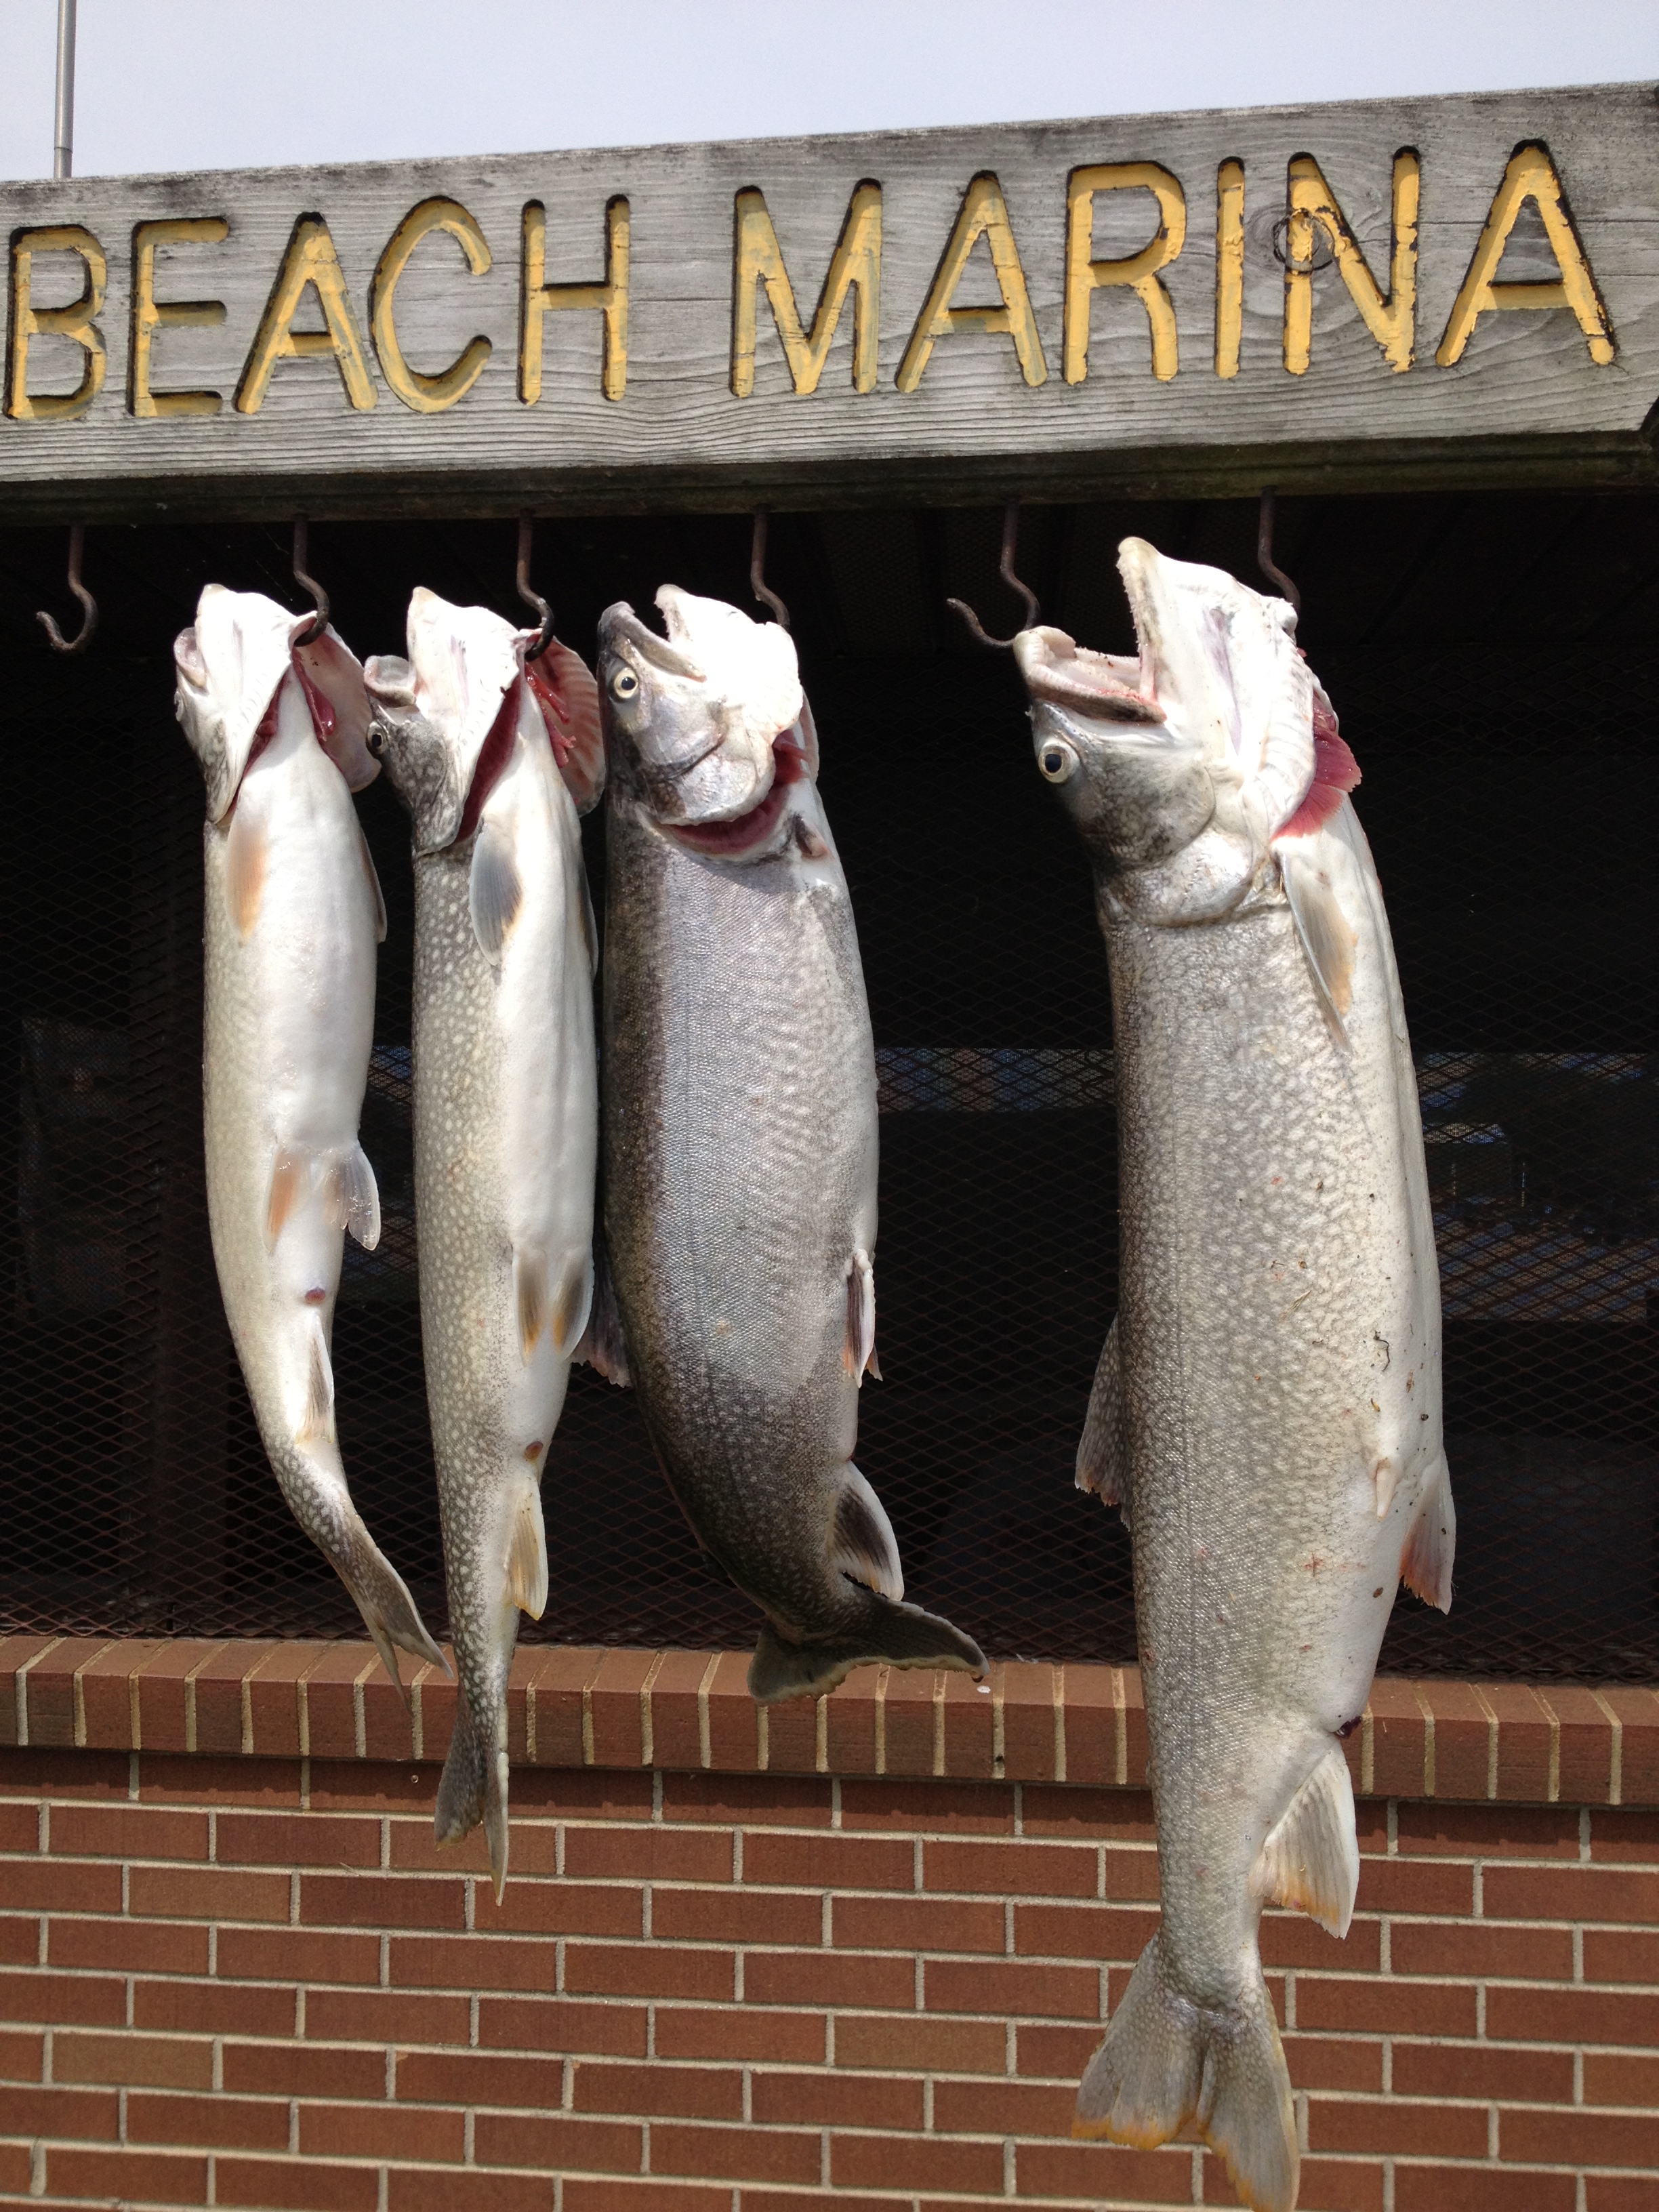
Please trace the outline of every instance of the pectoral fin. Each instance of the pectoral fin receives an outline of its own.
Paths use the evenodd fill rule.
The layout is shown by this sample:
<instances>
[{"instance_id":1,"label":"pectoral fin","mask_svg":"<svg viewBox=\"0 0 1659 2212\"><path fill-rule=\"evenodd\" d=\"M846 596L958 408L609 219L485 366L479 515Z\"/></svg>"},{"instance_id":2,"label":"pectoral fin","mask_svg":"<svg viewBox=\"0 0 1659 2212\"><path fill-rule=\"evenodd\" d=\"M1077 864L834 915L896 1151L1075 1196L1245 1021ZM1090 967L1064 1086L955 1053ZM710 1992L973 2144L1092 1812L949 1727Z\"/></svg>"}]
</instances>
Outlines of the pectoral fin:
<instances>
[{"instance_id":1,"label":"pectoral fin","mask_svg":"<svg viewBox=\"0 0 1659 2212\"><path fill-rule=\"evenodd\" d=\"M1357 933L1344 913L1327 869L1318 864L1317 849L1304 850L1300 841L1291 840L1275 847L1291 912L1325 1017L1342 1048L1350 1049L1345 1018L1352 1004Z\"/></svg>"},{"instance_id":2,"label":"pectoral fin","mask_svg":"<svg viewBox=\"0 0 1659 2212\"><path fill-rule=\"evenodd\" d=\"M596 1231L592 1254L592 1285L587 1319L582 1336L571 1356L574 1361L587 1364L617 1387L633 1387L625 1340L602 1235Z\"/></svg>"},{"instance_id":3,"label":"pectoral fin","mask_svg":"<svg viewBox=\"0 0 1659 2212\"><path fill-rule=\"evenodd\" d=\"M514 1522L507 1562L507 1595L514 1604L533 1619L539 1620L546 1606L548 1593L548 1564L539 1485L532 1480L525 1489Z\"/></svg>"},{"instance_id":4,"label":"pectoral fin","mask_svg":"<svg viewBox=\"0 0 1659 2212\"><path fill-rule=\"evenodd\" d=\"M1456 1521L1447 1465L1443 1456L1425 1480L1417 1512L1405 1541L1399 1571L1406 1587L1427 1603L1447 1613L1449 1610L1452 1595L1452 1574L1455 1547Z\"/></svg>"},{"instance_id":5,"label":"pectoral fin","mask_svg":"<svg viewBox=\"0 0 1659 2212\"><path fill-rule=\"evenodd\" d=\"M285 1146L278 1149L273 1164L268 1194L264 1234L266 1253L272 1252L295 1204L308 1191L310 1178L309 1165L305 1158Z\"/></svg>"},{"instance_id":6,"label":"pectoral fin","mask_svg":"<svg viewBox=\"0 0 1659 2212\"><path fill-rule=\"evenodd\" d=\"M847 1275L847 1326L842 1356L844 1368L861 1383L866 1370L878 1380L882 1379L875 1352L875 1297L872 1266L870 1254L861 1247L854 1249Z\"/></svg>"},{"instance_id":7,"label":"pectoral fin","mask_svg":"<svg viewBox=\"0 0 1659 2212\"><path fill-rule=\"evenodd\" d=\"M246 941L258 919L267 869L268 845L264 828L253 810L245 804L238 804L232 816L227 842L225 886L228 909L240 937Z\"/></svg>"},{"instance_id":8,"label":"pectoral fin","mask_svg":"<svg viewBox=\"0 0 1659 2212\"><path fill-rule=\"evenodd\" d=\"M387 933L387 919L384 898L373 857L359 818L357 822L358 842L361 861L369 886L376 918L376 943L385 943Z\"/></svg>"},{"instance_id":9,"label":"pectoral fin","mask_svg":"<svg viewBox=\"0 0 1659 2212\"><path fill-rule=\"evenodd\" d=\"M878 1497L860 1470L849 1463L841 1470L842 1485L836 1503L829 1559L830 1569L867 1587L896 1603L902 1600L904 1588L896 1537Z\"/></svg>"},{"instance_id":10,"label":"pectoral fin","mask_svg":"<svg viewBox=\"0 0 1659 2212\"><path fill-rule=\"evenodd\" d=\"M1359 1871L1352 1784L1346 1759L1334 1742L1318 1761L1262 1845L1251 1878L1255 1895L1307 1913L1335 1936L1345 1936L1352 1917Z\"/></svg>"},{"instance_id":11,"label":"pectoral fin","mask_svg":"<svg viewBox=\"0 0 1659 2212\"><path fill-rule=\"evenodd\" d=\"M498 964L522 904L523 887L511 841L501 830L488 823L478 831L474 845L469 881L470 912L475 934L482 951L491 964Z\"/></svg>"},{"instance_id":12,"label":"pectoral fin","mask_svg":"<svg viewBox=\"0 0 1659 2212\"><path fill-rule=\"evenodd\" d=\"M1125 1458L1121 1432L1122 1397L1118 1322L1115 1316L1099 1358L1076 1460L1074 1479L1077 1488L1097 1494L1105 1504L1126 1504Z\"/></svg>"},{"instance_id":13,"label":"pectoral fin","mask_svg":"<svg viewBox=\"0 0 1659 2212\"><path fill-rule=\"evenodd\" d=\"M587 1327L593 1291L593 1268L591 1251L583 1254L568 1267L553 1305L552 1327L555 1346L560 1358L572 1358Z\"/></svg>"},{"instance_id":14,"label":"pectoral fin","mask_svg":"<svg viewBox=\"0 0 1659 2212\"><path fill-rule=\"evenodd\" d=\"M522 1359L528 1363L549 1318L550 1299L546 1255L529 1250L514 1250L513 1266L515 1308Z\"/></svg>"}]
</instances>

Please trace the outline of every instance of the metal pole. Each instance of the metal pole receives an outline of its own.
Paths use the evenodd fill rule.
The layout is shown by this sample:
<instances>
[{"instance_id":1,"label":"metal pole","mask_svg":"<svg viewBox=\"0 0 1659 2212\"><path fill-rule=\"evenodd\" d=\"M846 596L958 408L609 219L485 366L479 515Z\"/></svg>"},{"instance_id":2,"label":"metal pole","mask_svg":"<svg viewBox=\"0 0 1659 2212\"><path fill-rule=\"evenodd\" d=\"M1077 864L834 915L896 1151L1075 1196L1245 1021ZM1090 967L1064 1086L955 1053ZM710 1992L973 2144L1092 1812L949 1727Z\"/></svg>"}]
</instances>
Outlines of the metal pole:
<instances>
[{"instance_id":1,"label":"metal pole","mask_svg":"<svg viewBox=\"0 0 1659 2212\"><path fill-rule=\"evenodd\" d=\"M58 0L54 152L54 176L61 179L72 176L76 0Z\"/></svg>"}]
</instances>

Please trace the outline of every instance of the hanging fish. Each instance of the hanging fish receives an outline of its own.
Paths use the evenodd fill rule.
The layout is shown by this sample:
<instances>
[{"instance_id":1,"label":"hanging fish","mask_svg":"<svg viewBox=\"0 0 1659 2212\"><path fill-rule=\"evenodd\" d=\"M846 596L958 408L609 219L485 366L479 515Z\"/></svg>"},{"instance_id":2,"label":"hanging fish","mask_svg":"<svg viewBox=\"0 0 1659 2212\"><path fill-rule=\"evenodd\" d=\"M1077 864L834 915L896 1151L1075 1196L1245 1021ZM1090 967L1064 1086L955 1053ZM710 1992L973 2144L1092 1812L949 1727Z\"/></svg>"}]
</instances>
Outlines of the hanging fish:
<instances>
[{"instance_id":1,"label":"hanging fish","mask_svg":"<svg viewBox=\"0 0 1659 2212\"><path fill-rule=\"evenodd\" d=\"M1162 1925L1146 1948L1079 2090L1077 2132L1151 2148L1194 2120L1248 2205L1290 2212L1299 2181L1291 2094L1256 1944L1262 1906L1287 1904L1345 1935L1359 1873L1351 1784L1341 1742L1362 1715L1399 1580L1443 1611L1449 1606L1455 1524L1442 1438L1438 1285L1416 1085L1387 921L1370 851L1347 794L1359 773L1293 641L1293 611L1214 569L1173 562L1133 538L1119 551L1139 646L1138 659L1088 653L1055 629L1026 630L1014 647L1030 694L1036 758L1088 848L1112 979L1121 1161L1121 1301L1095 1383L1078 1462L1078 1485L1121 1507L1131 1533L1163 1894Z\"/></svg>"},{"instance_id":2,"label":"hanging fish","mask_svg":"<svg viewBox=\"0 0 1659 2212\"><path fill-rule=\"evenodd\" d=\"M380 1238L379 1193L357 1136L372 1042L377 943L386 933L380 886L351 797L379 772L364 744L370 719L361 667L331 629L298 648L292 641L314 618L295 617L269 599L208 586L175 647L178 716L203 768L207 787L204 1097L207 1186L212 1244L226 1311L261 1436L289 1506L349 1589L388 1670L402 1692L393 1647L442 1663L404 1583L375 1546L351 1501L337 1440L330 1341L346 1227L366 1249Z\"/></svg>"},{"instance_id":3,"label":"hanging fish","mask_svg":"<svg viewBox=\"0 0 1659 2212\"><path fill-rule=\"evenodd\" d=\"M592 677L576 654L556 641L526 665L526 637L485 608L459 608L421 588L408 610L408 659L376 658L366 672L378 719L371 740L412 818L416 918L413 1048L415 1175L423 1345L459 1694L455 1726L439 1789L435 1826L440 1843L458 1842L483 1820L499 1900L507 1864L507 1687L520 1612L540 1618L549 1593L541 1479L590 1301L598 1109L592 1004L595 945L576 817L599 797L605 769Z\"/></svg>"},{"instance_id":4,"label":"hanging fish","mask_svg":"<svg viewBox=\"0 0 1659 2212\"><path fill-rule=\"evenodd\" d=\"M848 892L817 787L817 743L787 632L668 586L657 593L665 640L619 603L601 617L599 677L609 756L605 1012L605 1233L622 1340L601 1300L596 1362L617 1376L626 1361L666 1477L703 1548L766 1614L748 1680L758 1701L823 1693L862 1661L985 1671L978 1646L948 1623L906 1603L894 1530L873 1489L853 1462L860 1382L874 1363L878 1093L870 1023Z\"/></svg>"}]
</instances>

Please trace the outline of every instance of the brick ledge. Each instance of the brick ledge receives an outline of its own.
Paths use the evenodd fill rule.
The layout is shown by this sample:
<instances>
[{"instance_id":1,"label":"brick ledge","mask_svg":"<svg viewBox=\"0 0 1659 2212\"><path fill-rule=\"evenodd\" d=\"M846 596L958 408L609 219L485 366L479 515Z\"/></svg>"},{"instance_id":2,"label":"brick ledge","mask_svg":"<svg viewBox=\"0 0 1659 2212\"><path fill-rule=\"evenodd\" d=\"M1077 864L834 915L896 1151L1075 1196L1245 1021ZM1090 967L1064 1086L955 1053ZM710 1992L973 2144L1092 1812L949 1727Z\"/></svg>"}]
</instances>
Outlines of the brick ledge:
<instances>
[{"instance_id":1,"label":"brick ledge","mask_svg":"<svg viewBox=\"0 0 1659 2212\"><path fill-rule=\"evenodd\" d=\"M1000 1662L982 1690L962 1674L864 1667L828 1698L757 1710L745 1691L746 1653L538 1645L517 1653L509 1696L509 1749L515 1765L1037 1782L1144 1788L1147 1741L1138 1668ZM0 1638L0 1746L328 1759L438 1760L447 1746L456 1701L453 1683L429 1664L417 1668L406 1714L368 1643L100 1639L44 1636ZM1382 1678L1346 1747L1358 1795L1530 1804L1659 1805L1659 1689Z\"/></svg>"}]
</instances>

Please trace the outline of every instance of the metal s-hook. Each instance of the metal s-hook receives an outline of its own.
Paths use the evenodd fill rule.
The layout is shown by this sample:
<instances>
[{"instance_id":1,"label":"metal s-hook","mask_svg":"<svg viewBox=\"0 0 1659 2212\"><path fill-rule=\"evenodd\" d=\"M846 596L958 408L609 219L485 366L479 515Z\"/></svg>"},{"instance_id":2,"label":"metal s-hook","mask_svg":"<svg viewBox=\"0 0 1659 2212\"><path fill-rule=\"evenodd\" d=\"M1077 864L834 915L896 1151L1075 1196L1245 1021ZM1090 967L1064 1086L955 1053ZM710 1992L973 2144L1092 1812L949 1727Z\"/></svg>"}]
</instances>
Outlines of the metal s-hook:
<instances>
[{"instance_id":1,"label":"metal s-hook","mask_svg":"<svg viewBox=\"0 0 1659 2212\"><path fill-rule=\"evenodd\" d=\"M1276 497L1274 489L1270 486L1263 489L1261 497L1257 550L1258 565L1262 574L1274 585L1299 616L1301 610L1301 596L1296 584L1273 562L1273 551Z\"/></svg>"},{"instance_id":2,"label":"metal s-hook","mask_svg":"<svg viewBox=\"0 0 1659 2212\"><path fill-rule=\"evenodd\" d=\"M535 637L525 651L524 659L526 664L543 655L553 638L554 616L549 603L532 588L528 577L533 538L533 518L526 512L519 518L516 574L516 589L522 601L538 614L540 626Z\"/></svg>"},{"instance_id":3,"label":"metal s-hook","mask_svg":"<svg viewBox=\"0 0 1659 2212\"><path fill-rule=\"evenodd\" d=\"M77 524L71 526L67 578L69 589L82 606L83 617L79 633L72 639L65 639L50 612L38 611L36 618L45 629L52 648L62 654L76 654L86 648L96 630L99 618L96 603L81 580L84 537L84 526Z\"/></svg>"},{"instance_id":4,"label":"metal s-hook","mask_svg":"<svg viewBox=\"0 0 1659 2212\"><path fill-rule=\"evenodd\" d=\"M750 580L753 598L769 608L781 626L787 632L791 626L789 612L785 603L768 585L765 580L765 568L768 538L768 511L762 507L757 509L753 520Z\"/></svg>"},{"instance_id":5,"label":"metal s-hook","mask_svg":"<svg viewBox=\"0 0 1659 2212\"><path fill-rule=\"evenodd\" d=\"M330 617L330 599L325 589L307 572L308 558L308 520L303 514L294 519L290 568L294 579L312 598L316 611L308 626L291 641L294 649L313 644L322 635L328 626Z\"/></svg>"},{"instance_id":6,"label":"metal s-hook","mask_svg":"<svg viewBox=\"0 0 1659 2212\"><path fill-rule=\"evenodd\" d=\"M1009 501L1005 512L999 573L1005 584L1024 601L1026 611L1025 629L1036 627L1041 622L1041 608L1036 595L1018 576L1012 567L1018 543L1019 499L1016 496ZM1006 639L993 637L985 631L973 611L963 601L952 598L945 605L960 615L976 640L985 646L999 649L1011 649L1018 633Z\"/></svg>"}]
</instances>

